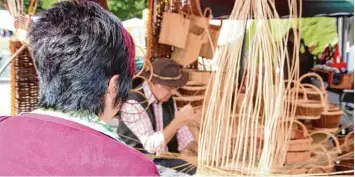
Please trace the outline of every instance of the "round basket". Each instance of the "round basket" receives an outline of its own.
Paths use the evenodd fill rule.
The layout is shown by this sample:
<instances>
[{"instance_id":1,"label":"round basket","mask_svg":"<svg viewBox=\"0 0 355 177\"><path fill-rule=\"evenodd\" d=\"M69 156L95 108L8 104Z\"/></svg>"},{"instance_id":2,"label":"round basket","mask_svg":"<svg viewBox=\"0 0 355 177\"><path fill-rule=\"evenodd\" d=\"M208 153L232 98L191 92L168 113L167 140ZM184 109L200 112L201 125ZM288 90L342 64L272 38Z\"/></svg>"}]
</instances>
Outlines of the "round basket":
<instances>
[{"instance_id":1,"label":"round basket","mask_svg":"<svg viewBox=\"0 0 355 177\"><path fill-rule=\"evenodd\" d=\"M317 92L321 99L320 101L318 100L309 100L307 97L307 95L304 95L302 99L296 101L296 119L309 120L319 119L324 111L327 111L327 106L323 95L320 90L320 89L313 85L310 85L310 84L306 86L308 86L315 90Z\"/></svg>"},{"instance_id":2,"label":"round basket","mask_svg":"<svg viewBox=\"0 0 355 177\"><path fill-rule=\"evenodd\" d=\"M295 118L301 120L310 120L319 119L322 113L326 110L325 107L325 101L324 97L321 92L320 89L313 85L308 86L316 91L317 91L318 95L320 95L321 100L309 100L307 97L307 93L308 94L305 90L304 84L301 84L295 81L291 80L292 81L284 81L286 82L290 82L295 84L295 88L292 88L291 92L296 92L298 87L299 88L301 89L297 92L301 91L306 94L303 94L301 98L295 98L289 97L286 101L296 106L296 109Z\"/></svg>"},{"instance_id":3,"label":"round basket","mask_svg":"<svg viewBox=\"0 0 355 177\"><path fill-rule=\"evenodd\" d=\"M323 112L320 118L321 119L313 120L312 119L312 124L313 126L316 130L320 128L323 129L328 129L328 131L335 132L337 131L340 124L340 121L342 116L344 112L342 110L334 111L330 111L328 110L327 112Z\"/></svg>"},{"instance_id":4,"label":"round basket","mask_svg":"<svg viewBox=\"0 0 355 177\"><path fill-rule=\"evenodd\" d=\"M306 100L302 99L297 101L297 105L296 112L295 117L296 115L296 119L309 120L319 119L324 111L324 106L319 101L311 100Z\"/></svg>"},{"instance_id":5,"label":"round basket","mask_svg":"<svg viewBox=\"0 0 355 177\"><path fill-rule=\"evenodd\" d=\"M189 104L193 107L195 108L199 108L203 106L204 98L204 96L182 96L178 97L174 97L174 99L178 108L181 108Z\"/></svg>"},{"instance_id":6,"label":"round basket","mask_svg":"<svg viewBox=\"0 0 355 177\"><path fill-rule=\"evenodd\" d=\"M186 84L187 85L182 87L178 90L181 95L185 96L189 96L204 95L207 88L207 86L203 84L198 83L193 81L190 81Z\"/></svg>"}]
</instances>

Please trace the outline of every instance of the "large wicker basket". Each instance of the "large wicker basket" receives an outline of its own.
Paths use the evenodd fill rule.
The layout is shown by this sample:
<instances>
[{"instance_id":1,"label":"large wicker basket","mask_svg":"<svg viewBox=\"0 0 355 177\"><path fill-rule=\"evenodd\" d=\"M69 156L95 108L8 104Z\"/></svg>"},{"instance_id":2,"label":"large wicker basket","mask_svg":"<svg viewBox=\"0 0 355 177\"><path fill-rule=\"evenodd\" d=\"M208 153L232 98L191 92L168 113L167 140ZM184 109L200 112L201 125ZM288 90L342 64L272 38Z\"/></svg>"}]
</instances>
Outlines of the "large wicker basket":
<instances>
[{"instance_id":1,"label":"large wicker basket","mask_svg":"<svg viewBox=\"0 0 355 177\"><path fill-rule=\"evenodd\" d=\"M12 91L11 98L11 112L13 116L19 113L25 112L29 112L35 109L37 105L39 92L39 85L36 70L34 65L32 59L30 52L28 48L25 48L19 55L15 57L11 64L11 81L12 79L11 86ZM21 42L16 41L14 42L10 42L10 47L12 55L22 46Z\"/></svg>"}]
</instances>

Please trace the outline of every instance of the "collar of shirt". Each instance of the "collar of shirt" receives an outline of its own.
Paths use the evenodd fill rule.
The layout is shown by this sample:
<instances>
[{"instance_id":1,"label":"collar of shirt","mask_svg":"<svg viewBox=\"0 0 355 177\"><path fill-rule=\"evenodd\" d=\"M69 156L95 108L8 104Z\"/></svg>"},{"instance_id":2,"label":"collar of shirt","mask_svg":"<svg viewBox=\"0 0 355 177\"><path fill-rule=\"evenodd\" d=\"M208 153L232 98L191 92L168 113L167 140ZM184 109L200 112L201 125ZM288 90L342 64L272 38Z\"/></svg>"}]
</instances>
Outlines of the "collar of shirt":
<instances>
[{"instance_id":1,"label":"collar of shirt","mask_svg":"<svg viewBox=\"0 0 355 177\"><path fill-rule=\"evenodd\" d=\"M37 109L33 111L32 112L32 113L41 114L47 115L63 119L75 122L82 125L86 126L100 132L113 138L114 139L123 143L122 139L121 139L107 123L102 120L97 116L89 113L83 112L63 112L51 109Z\"/></svg>"},{"instance_id":2,"label":"collar of shirt","mask_svg":"<svg viewBox=\"0 0 355 177\"><path fill-rule=\"evenodd\" d=\"M149 105L153 103L158 104L158 100L156 98L153 94L149 85L149 84L146 83L148 82L144 82L144 85L143 90L146 97L147 99L148 97L148 103Z\"/></svg>"}]
</instances>

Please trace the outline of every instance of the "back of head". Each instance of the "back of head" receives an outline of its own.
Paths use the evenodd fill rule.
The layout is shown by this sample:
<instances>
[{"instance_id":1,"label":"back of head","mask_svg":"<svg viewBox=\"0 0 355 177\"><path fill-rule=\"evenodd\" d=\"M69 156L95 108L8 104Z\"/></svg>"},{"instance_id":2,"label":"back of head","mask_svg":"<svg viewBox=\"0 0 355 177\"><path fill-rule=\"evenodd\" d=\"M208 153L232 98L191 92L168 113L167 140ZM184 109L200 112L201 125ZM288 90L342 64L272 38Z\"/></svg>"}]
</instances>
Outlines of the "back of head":
<instances>
[{"instance_id":1,"label":"back of head","mask_svg":"<svg viewBox=\"0 0 355 177\"><path fill-rule=\"evenodd\" d=\"M31 29L29 35L30 42L40 82L40 90L39 107L44 108L50 108L63 111L74 111L83 110L97 115L103 112L104 108L104 97L111 77L115 75L120 75L116 86L117 96L114 100L116 106L120 102L125 100L131 87L131 81L135 72L134 59L135 54L133 41L131 37L116 17L105 10L94 2L69 1L65 1L56 4L54 7L40 14L38 20L31 25Z\"/></svg>"}]
</instances>

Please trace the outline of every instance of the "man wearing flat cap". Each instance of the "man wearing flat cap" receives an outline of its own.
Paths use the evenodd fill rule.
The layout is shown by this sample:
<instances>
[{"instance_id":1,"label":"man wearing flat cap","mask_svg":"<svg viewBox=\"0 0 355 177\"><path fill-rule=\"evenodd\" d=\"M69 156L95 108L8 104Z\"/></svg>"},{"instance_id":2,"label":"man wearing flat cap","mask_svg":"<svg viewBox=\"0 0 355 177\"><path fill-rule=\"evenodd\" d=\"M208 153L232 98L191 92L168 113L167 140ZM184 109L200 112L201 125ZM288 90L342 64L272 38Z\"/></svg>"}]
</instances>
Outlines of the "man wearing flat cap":
<instances>
[{"instance_id":1,"label":"man wearing flat cap","mask_svg":"<svg viewBox=\"0 0 355 177\"><path fill-rule=\"evenodd\" d=\"M145 153L156 154L167 152L179 153L182 152L192 152L197 154L197 145L192 134L186 124L197 116L191 106L187 106L177 111L175 102L171 96L178 94L177 89L185 85L188 80L188 73L182 71L182 67L169 58L159 58L152 62L153 71L152 76L149 82L142 82L134 88L142 88L136 92L131 92L127 101L122 107L120 114L120 120L118 129L118 133L127 144ZM186 162L180 160L162 159L154 159L154 163L167 167L175 167ZM149 79L151 75L151 71L147 71L142 74L144 78Z\"/></svg>"}]
</instances>

